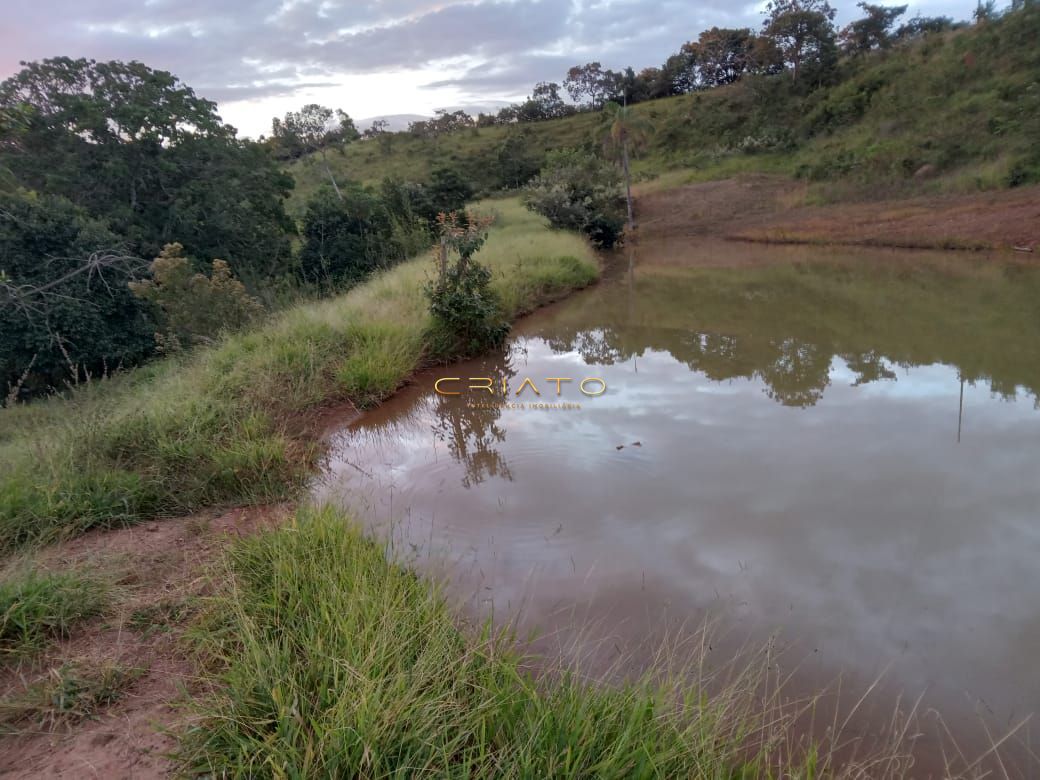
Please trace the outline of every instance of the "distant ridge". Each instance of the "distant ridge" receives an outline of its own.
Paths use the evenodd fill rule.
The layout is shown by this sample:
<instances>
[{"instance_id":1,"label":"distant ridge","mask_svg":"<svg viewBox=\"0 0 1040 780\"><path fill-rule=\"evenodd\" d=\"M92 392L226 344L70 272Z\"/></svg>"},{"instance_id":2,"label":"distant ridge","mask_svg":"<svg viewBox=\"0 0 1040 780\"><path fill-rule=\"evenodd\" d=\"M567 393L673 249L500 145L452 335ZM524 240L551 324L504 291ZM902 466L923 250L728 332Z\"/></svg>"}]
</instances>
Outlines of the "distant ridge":
<instances>
[{"instance_id":1,"label":"distant ridge","mask_svg":"<svg viewBox=\"0 0 1040 780\"><path fill-rule=\"evenodd\" d=\"M355 124L359 131L363 131L370 128L374 121L383 120L389 123L388 131L394 132L407 130L410 123L423 120L429 119L429 116L414 114L394 114L390 115L383 115L368 117L360 120L356 120Z\"/></svg>"}]
</instances>

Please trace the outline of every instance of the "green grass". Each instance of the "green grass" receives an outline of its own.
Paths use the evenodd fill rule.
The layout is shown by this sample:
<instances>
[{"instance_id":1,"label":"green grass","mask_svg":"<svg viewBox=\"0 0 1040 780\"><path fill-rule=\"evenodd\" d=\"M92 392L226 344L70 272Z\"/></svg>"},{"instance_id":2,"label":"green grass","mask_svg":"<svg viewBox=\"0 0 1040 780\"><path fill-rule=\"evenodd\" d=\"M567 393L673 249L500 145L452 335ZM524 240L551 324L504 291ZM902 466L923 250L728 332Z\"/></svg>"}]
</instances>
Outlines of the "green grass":
<instances>
[{"instance_id":1,"label":"green grass","mask_svg":"<svg viewBox=\"0 0 1040 780\"><path fill-rule=\"evenodd\" d=\"M389 395L422 365L451 356L437 353L422 285L433 266L430 258L418 258L388 270L342 296L292 307L262 326L224 339L220 344L97 383L65 398L0 411L0 551L42 542L98 526L106 527L227 502L258 502L284 498L302 484L317 454L312 439L299 435L309 415L321 406L350 402L364 409ZM499 218L478 258L493 270L493 284L511 318L595 280L598 271L592 252L577 235L555 231L512 199L478 205Z\"/></svg>"},{"instance_id":2,"label":"green grass","mask_svg":"<svg viewBox=\"0 0 1040 780\"><path fill-rule=\"evenodd\" d=\"M93 573L80 570L60 572L41 572L21 566L7 572L0 581L0 659L22 657L38 651L50 640L67 637L75 624L87 618L101 613L109 602L110 587L107 581Z\"/></svg>"},{"instance_id":3,"label":"green grass","mask_svg":"<svg viewBox=\"0 0 1040 780\"><path fill-rule=\"evenodd\" d=\"M735 673L726 683L716 679L710 698L694 649L671 666L616 685L587 684L576 671L548 670L533 678L509 636L459 629L435 586L388 560L384 547L363 535L343 514L327 509L302 509L291 525L238 542L228 553L226 575L197 635L211 691L196 703L196 719L183 735L181 759L188 773L225 777L676 777L729 778L761 776L769 764L787 776L811 776L784 756L790 720L778 712L759 671Z\"/></svg>"}]
</instances>

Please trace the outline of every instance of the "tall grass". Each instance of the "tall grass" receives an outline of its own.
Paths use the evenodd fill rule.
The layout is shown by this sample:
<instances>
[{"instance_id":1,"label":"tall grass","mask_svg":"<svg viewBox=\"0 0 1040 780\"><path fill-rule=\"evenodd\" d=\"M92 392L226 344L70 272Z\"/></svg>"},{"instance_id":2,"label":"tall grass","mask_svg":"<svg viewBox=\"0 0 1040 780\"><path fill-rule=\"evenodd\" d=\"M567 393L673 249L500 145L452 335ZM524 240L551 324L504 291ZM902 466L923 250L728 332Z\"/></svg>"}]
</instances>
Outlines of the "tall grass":
<instances>
[{"instance_id":1,"label":"tall grass","mask_svg":"<svg viewBox=\"0 0 1040 780\"><path fill-rule=\"evenodd\" d=\"M293 525L240 542L228 555L227 581L199 638L209 670L219 670L210 692L198 704L198 721L185 733L181 758L190 772L229 777L486 777L738 777L752 772L745 739L756 725L751 709L739 713L708 703L699 690L677 692L667 681L646 679L617 687L592 687L575 675L562 675L540 684L522 669L521 658L507 638L484 633L463 636L435 588L387 559L382 547L333 510L302 510Z\"/></svg>"},{"instance_id":2,"label":"tall grass","mask_svg":"<svg viewBox=\"0 0 1040 780\"><path fill-rule=\"evenodd\" d=\"M389 559L383 545L363 535L349 518L330 508L303 508L290 525L240 541L227 552L214 597L195 632L207 690L193 703L194 717L183 732L179 759L187 773L224 777L595 777L599 778L894 777L914 775L910 752L915 732L906 718L896 717L868 747L861 738L847 739L838 718L823 723L818 742L811 733L818 697L787 700L770 646L714 668L705 661L710 634L694 633L665 647L649 671L635 676L611 673L612 683L585 680L579 668L526 657L510 634L461 628L435 586ZM951 763L949 776L962 775Z\"/></svg>"},{"instance_id":3,"label":"tall grass","mask_svg":"<svg viewBox=\"0 0 1040 780\"><path fill-rule=\"evenodd\" d=\"M65 398L0 412L0 549L9 549L98 526L126 523L157 514L183 512L214 503L263 501L284 497L302 482L315 455L314 441L299 434L316 408L346 401L365 408L390 394L424 363L450 357L436 352L421 283L433 267L429 258L418 258L390 269L340 297L292 307L261 327L225 338L221 344L105 381ZM598 270L591 252L578 236L551 231L542 219L525 211L518 201L495 201L480 206L497 214L499 220L479 258L494 272L494 284L510 318L595 279Z\"/></svg>"}]
</instances>

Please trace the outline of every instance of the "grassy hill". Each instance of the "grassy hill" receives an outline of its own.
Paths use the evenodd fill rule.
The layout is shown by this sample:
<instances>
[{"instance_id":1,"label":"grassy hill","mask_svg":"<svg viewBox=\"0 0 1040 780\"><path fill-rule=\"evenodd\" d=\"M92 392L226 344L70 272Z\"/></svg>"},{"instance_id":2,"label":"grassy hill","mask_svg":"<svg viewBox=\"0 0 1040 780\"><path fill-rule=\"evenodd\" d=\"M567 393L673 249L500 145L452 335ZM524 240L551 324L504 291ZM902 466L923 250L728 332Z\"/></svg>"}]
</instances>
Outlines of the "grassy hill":
<instances>
[{"instance_id":1,"label":"grassy hill","mask_svg":"<svg viewBox=\"0 0 1040 780\"><path fill-rule=\"evenodd\" d=\"M651 122L655 131L634 167L642 176L686 168L694 178L713 178L748 170L776 172L841 186L817 188L828 194L964 191L1010 187L1040 181L1040 8L1034 5L974 27L927 36L907 44L842 61L830 84L808 93L792 84L788 75L752 77L726 87L639 104L633 109ZM456 167L484 192L504 187L501 162L508 139L538 162L550 149L596 143L597 113L584 113L569 118L521 125L474 128L429 140L396 133L389 146L364 140L328 157L336 176L374 184L386 176L422 181L436 167ZM290 167L298 183L293 203L296 212L326 177L317 160L304 158Z\"/></svg>"}]
</instances>

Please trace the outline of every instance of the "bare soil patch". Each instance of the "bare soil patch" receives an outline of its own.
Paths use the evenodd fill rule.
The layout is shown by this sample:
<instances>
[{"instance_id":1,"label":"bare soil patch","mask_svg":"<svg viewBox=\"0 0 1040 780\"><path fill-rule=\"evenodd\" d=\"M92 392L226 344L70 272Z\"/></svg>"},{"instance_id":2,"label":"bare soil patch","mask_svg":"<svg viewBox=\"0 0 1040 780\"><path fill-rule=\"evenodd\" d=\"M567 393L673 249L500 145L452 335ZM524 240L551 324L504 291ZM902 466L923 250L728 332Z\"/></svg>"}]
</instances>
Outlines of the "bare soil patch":
<instances>
[{"instance_id":1,"label":"bare soil patch","mask_svg":"<svg viewBox=\"0 0 1040 780\"><path fill-rule=\"evenodd\" d=\"M40 657L0 670L0 701L9 705L24 699L33 686L53 682L70 669L84 672L115 668L125 671L126 684L109 703L84 717L68 720L30 717L16 725L17 732L0 736L0 778L156 778L169 776L174 766L169 756L177 741L170 731L183 724L187 716L178 704L195 689L194 666L182 632L210 587L209 570L227 541L281 523L292 509L284 504L210 512L156 521L124 529L94 531L39 552L36 565L46 569L89 565L117 574L115 610L81 627L72 637L51 647Z\"/></svg>"},{"instance_id":2,"label":"bare soil patch","mask_svg":"<svg viewBox=\"0 0 1040 780\"><path fill-rule=\"evenodd\" d=\"M683 240L711 237L768 243L843 244L903 248L1003 250L1025 249L1040 254L1040 187L946 196L922 196L906 199L854 202L817 206L805 206L806 184L779 177L756 175L736 179L687 185L670 190L652 191L638 196L639 232L656 240Z\"/></svg>"}]
</instances>

